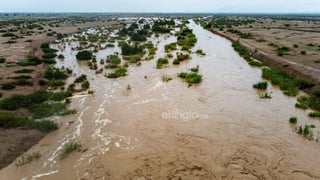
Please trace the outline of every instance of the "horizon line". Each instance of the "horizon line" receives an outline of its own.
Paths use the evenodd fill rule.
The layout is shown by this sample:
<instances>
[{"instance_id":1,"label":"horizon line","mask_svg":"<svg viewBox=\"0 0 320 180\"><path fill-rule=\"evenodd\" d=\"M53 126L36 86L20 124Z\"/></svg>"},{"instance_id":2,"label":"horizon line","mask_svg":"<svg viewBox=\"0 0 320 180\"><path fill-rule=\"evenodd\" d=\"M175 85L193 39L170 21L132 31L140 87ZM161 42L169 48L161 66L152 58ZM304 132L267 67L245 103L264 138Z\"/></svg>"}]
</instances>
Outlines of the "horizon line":
<instances>
[{"instance_id":1,"label":"horizon line","mask_svg":"<svg viewBox=\"0 0 320 180\"><path fill-rule=\"evenodd\" d=\"M0 14L12 14L16 13L21 14L27 13L32 14L213 14L211 15L218 14L240 14L238 15L244 14L251 15L249 14L260 15L320 15L320 13L318 12L120 12L93 12L73 11L69 11L71 12L65 11L61 11L57 12L51 11L46 12L42 11L29 11L31 12L25 11L13 11L7 12L3 11L2 13L0 10Z\"/></svg>"}]
</instances>

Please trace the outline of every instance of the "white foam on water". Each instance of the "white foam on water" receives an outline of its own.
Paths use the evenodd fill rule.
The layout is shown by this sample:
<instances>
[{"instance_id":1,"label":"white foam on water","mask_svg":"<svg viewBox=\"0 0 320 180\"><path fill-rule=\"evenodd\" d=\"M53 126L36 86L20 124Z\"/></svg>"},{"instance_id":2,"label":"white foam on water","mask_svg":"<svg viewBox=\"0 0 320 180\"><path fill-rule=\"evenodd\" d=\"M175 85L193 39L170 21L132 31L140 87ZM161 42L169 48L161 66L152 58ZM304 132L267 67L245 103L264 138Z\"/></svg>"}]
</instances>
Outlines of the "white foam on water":
<instances>
[{"instance_id":1,"label":"white foam on water","mask_svg":"<svg viewBox=\"0 0 320 180\"><path fill-rule=\"evenodd\" d=\"M54 170L56 171L51 171L47 173L40 174L33 176L32 175L32 180L36 180L38 178L42 177L47 176L58 173L58 170Z\"/></svg>"}]
</instances>

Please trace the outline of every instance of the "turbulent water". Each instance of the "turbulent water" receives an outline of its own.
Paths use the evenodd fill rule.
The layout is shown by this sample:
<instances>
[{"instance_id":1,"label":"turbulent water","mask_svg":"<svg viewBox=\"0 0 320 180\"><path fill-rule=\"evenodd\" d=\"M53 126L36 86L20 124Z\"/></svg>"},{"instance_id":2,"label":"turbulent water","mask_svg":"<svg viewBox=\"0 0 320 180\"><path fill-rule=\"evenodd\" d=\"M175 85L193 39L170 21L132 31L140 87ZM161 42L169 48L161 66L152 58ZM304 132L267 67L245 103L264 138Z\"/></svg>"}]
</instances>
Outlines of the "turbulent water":
<instances>
[{"instance_id":1,"label":"turbulent water","mask_svg":"<svg viewBox=\"0 0 320 180\"><path fill-rule=\"evenodd\" d=\"M180 179L320 179L319 163L320 165L319 144L298 136L287 120L292 116L297 116L300 124L310 123L320 126L320 122L308 118L307 113L294 107L296 99L287 97L275 87L269 87L268 92L272 92L272 100L259 99L260 92L252 88L253 84L261 80L261 70L249 66L233 49L230 42L203 29L192 22L190 26L198 38L198 42L193 50L202 49L207 55L202 57L192 53L192 59L177 66L170 64L168 68L157 70L155 60L142 62L142 66L132 66L128 68L128 76L114 80L105 78L102 74L97 75L85 65L77 64L75 57L76 52L71 51L71 45L67 45L63 53L66 58L57 65L73 68L76 74L86 73L95 95L77 95L73 97L71 107L78 109L78 114L56 118L60 125L60 129L49 134L28 152L40 151L42 155L40 159L29 164L18 167L13 164L1 170L0 175L2 180L24 179ZM185 71L197 65L201 66L199 72L204 78L201 84L188 88L188 85L175 75L179 72ZM87 151L71 153L67 158L60 160L59 154L63 146L70 141L80 142ZM162 36L152 39L158 46L156 59L165 56L164 45L177 40L173 37ZM103 58L120 49L112 48L98 53L97 59ZM162 75L170 75L174 79L166 83L162 81ZM131 85L131 90L127 90L127 85Z\"/></svg>"}]
</instances>

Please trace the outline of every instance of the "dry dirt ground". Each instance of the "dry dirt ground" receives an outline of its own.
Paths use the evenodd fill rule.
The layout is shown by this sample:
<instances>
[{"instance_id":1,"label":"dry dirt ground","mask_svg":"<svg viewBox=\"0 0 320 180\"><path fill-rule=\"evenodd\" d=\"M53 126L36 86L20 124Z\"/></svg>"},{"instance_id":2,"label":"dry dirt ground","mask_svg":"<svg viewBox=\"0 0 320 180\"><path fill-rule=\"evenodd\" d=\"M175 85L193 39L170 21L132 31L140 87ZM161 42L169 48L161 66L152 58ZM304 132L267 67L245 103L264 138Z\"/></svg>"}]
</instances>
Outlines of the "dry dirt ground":
<instances>
[{"instance_id":1,"label":"dry dirt ground","mask_svg":"<svg viewBox=\"0 0 320 180\"><path fill-rule=\"evenodd\" d=\"M256 22L252 24L238 26L232 28L244 33L250 33L253 38L249 39L240 38L239 35L228 32L226 27L223 31L215 29L218 32L234 40L240 40L241 43L249 49L251 49L252 53L256 52L257 56L262 55L275 62L268 62L269 64L283 68L287 68L305 77L310 78L315 82L319 84L320 82L320 21L286 20L281 20L265 19L255 18ZM282 56L278 56L275 46L282 47L288 47L289 51Z\"/></svg>"}]
</instances>

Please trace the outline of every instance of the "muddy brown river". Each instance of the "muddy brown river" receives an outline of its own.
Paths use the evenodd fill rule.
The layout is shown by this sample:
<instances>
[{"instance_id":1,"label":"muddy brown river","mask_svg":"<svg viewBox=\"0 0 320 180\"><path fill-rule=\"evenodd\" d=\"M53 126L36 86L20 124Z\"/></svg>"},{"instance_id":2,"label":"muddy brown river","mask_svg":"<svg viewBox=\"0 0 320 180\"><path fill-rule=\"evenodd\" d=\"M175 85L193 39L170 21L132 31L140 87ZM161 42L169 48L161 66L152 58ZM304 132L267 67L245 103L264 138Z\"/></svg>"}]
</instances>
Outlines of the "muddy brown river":
<instances>
[{"instance_id":1,"label":"muddy brown river","mask_svg":"<svg viewBox=\"0 0 320 180\"><path fill-rule=\"evenodd\" d=\"M320 145L316 142L308 140L298 135L288 121L291 116L297 116L300 124L311 123L320 126L319 120L309 119L306 112L295 108L296 99L287 97L276 87L268 87L268 92L272 93L272 100L259 99L260 92L252 88L252 84L261 81L261 69L251 67L234 51L229 41L205 30L191 21L190 25L198 39L194 51L200 48L207 54L202 57L192 53L192 59L175 67L170 60L169 67L160 70L156 69L156 59L165 55L164 45L177 40L173 37L162 36L153 39L158 48L155 60L143 61L141 66L129 66L128 76L114 80L105 78L103 74L97 75L85 65L77 64L75 57L76 52L71 51L71 46L67 45L63 52L66 59L57 64L73 68L77 74L86 73L95 95L75 95L72 99L71 107L78 110L78 114L55 118L60 124L60 129L49 134L28 152L40 151L42 156L39 160L18 167L13 163L0 171L0 180L29 179L61 180L82 179L235 179L320 179ZM197 65L201 66L199 73L203 75L202 84L189 86L175 75L180 72L185 71ZM59 154L63 146L70 141L80 142L84 148L89 148L84 152L75 152L60 161ZM119 51L117 47L97 52L97 59L104 58L109 54ZM170 75L174 79L166 83L162 81L162 75ZM127 90L127 85L131 85L131 90Z\"/></svg>"}]
</instances>

